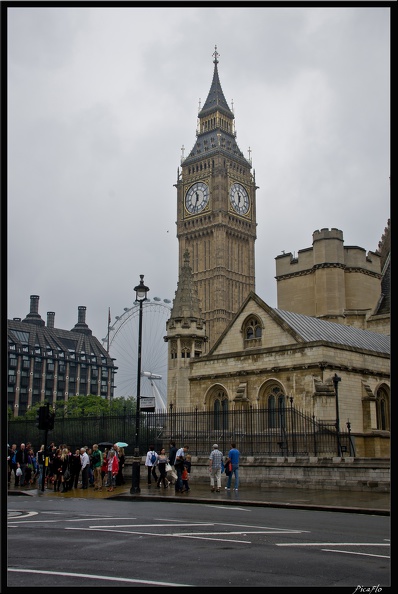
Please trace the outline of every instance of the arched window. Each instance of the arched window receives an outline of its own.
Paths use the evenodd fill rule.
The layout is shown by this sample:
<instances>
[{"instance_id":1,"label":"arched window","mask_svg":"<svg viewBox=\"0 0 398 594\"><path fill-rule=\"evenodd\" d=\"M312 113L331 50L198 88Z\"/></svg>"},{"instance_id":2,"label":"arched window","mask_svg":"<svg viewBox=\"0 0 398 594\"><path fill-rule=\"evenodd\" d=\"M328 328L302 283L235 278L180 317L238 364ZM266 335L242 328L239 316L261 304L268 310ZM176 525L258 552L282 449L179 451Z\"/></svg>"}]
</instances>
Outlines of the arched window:
<instances>
[{"instance_id":1,"label":"arched window","mask_svg":"<svg viewBox=\"0 0 398 594\"><path fill-rule=\"evenodd\" d=\"M268 426L271 427L276 427L276 419L275 402L275 398L272 394L268 399Z\"/></svg>"},{"instance_id":2,"label":"arched window","mask_svg":"<svg viewBox=\"0 0 398 594\"><path fill-rule=\"evenodd\" d=\"M245 347L261 346L262 338L262 326L260 321L256 316L251 316L245 321L243 330L245 343Z\"/></svg>"},{"instance_id":3,"label":"arched window","mask_svg":"<svg viewBox=\"0 0 398 594\"><path fill-rule=\"evenodd\" d=\"M213 428L216 430L226 430L228 427L228 399L226 394L223 390L219 390L216 395L214 400L213 409Z\"/></svg>"},{"instance_id":4,"label":"arched window","mask_svg":"<svg viewBox=\"0 0 398 594\"><path fill-rule=\"evenodd\" d=\"M266 409L265 414L267 415L266 422L266 426L269 428L283 428L285 423L285 395L283 392L281 387L273 385L269 387L265 395Z\"/></svg>"},{"instance_id":5,"label":"arched window","mask_svg":"<svg viewBox=\"0 0 398 594\"><path fill-rule=\"evenodd\" d=\"M387 392L384 388L379 388L377 392L376 399L377 423L377 428L380 430L390 430L389 413L389 398Z\"/></svg>"}]
</instances>

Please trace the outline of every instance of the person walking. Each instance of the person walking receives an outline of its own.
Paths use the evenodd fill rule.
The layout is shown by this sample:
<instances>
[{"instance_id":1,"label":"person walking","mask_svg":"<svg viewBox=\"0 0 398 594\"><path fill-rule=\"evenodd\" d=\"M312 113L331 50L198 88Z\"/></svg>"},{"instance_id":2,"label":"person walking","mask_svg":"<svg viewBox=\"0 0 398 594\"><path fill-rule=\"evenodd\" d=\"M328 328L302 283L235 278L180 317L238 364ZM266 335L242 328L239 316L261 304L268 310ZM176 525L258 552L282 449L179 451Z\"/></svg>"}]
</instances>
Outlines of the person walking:
<instances>
[{"instance_id":1,"label":"person walking","mask_svg":"<svg viewBox=\"0 0 398 594\"><path fill-rule=\"evenodd\" d=\"M228 454L228 460L230 460L232 465L232 471L228 477L227 486L224 488L228 491L232 490L231 489L232 474L235 478L234 487L234 491L238 491L239 485L239 465L240 453L236 446L235 442L231 443L231 448Z\"/></svg>"},{"instance_id":2,"label":"person walking","mask_svg":"<svg viewBox=\"0 0 398 594\"><path fill-rule=\"evenodd\" d=\"M152 476L157 484L158 478L156 471L156 467L158 458L158 454L156 453L153 445L150 445L146 457L145 466L147 466L148 478L148 487L152 486L151 485L151 478Z\"/></svg>"},{"instance_id":3,"label":"person walking","mask_svg":"<svg viewBox=\"0 0 398 594\"><path fill-rule=\"evenodd\" d=\"M169 484L168 480L167 479L166 465L168 461L168 458L165 451L165 448L162 448L158 456L158 467L160 475L160 476L157 482L157 488L160 488L162 483L164 488L168 488Z\"/></svg>"},{"instance_id":4,"label":"person walking","mask_svg":"<svg viewBox=\"0 0 398 594\"><path fill-rule=\"evenodd\" d=\"M19 486L23 487L25 483L25 478L26 470L28 462L28 452L26 448L25 443L21 443L20 448L16 454L16 458L17 468L21 468L21 474L19 477Z\"/></svg>"},{"instance_id":5,"label":"person walking","mask_svg":"<svg viewBox=\"0 0 398 594\"><path fill-rule=\"evenodd\" d=\"M168 478L172 485L174 485L177 479L177 472L174 465L176 458L177 450L175 441L171 441L170 443L169 456L169 463L171 467Z\"/></svg>"},{"instance_id":6,"label":"person walking","mask_svg":"<svg viewBox=\"0 0 398 594\"><path fill-rule=\"evenodd\" d=\"M177 478L175 484L175 493L183 492L183 488L182 475L184 468L184 459L189 447L188 445L184 445L183 447L178 449L176 453L175 464L174 464L177 474Z\"/></svg>"},{"instance_id":7,"label":"person walking","mask_svg":"<svg viewBox=\"0 0 398 594\"><path fill-rule=\"evenodd\" d=\"M220 492L221 488L221 469L223 454L219 449L218 444L213 444L213 449L209 456L209 464L210 480L211 492L215 491ZM215 488L215 481L217 484L217 488Z\"/></svg>"},{"instance_id":8,"label":"person walking","mask_svg":"<svg viewBox=\"0 0 398 594\"><path fill-rule=\"evenodd\" d=\"M182 492L188 492L190 489L189 484L189 480L190 474L189 474L187 465L184 462L181 478L183 486Z\"/></svg>"}]
</instances>

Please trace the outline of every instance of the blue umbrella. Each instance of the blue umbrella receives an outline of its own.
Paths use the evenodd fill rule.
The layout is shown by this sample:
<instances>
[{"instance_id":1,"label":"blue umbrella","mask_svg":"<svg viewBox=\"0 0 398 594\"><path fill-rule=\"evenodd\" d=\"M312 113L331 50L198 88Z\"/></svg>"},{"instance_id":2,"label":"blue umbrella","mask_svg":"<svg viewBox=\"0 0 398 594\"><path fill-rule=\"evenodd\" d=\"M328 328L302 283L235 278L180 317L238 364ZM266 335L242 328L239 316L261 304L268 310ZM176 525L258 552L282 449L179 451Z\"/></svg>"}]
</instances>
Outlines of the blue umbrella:
<instances>
[{"instance_id":1,"label":"blue umbrella","mask_svg":"<svg viewBox=\"0 0 398 594\"><path fill-rule=\"evenodd\" d=\"M126 447L129 445L125 442L116 442L115 446L116 444L119 447Z\"/></svg>"}]
</instances>

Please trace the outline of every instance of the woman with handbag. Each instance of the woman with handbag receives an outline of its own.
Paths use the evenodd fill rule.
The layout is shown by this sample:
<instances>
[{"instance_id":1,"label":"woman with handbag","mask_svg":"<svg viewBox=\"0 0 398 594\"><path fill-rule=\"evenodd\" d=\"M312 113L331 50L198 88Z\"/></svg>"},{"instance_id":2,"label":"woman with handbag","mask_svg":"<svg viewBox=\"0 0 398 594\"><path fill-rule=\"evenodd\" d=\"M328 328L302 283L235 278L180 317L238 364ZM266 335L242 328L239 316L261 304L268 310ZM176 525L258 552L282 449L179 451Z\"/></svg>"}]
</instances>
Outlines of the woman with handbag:
<instances>
[{"instance_id":1,"label":"woman with handbag","mask_svg":"<svg viewBox=\"0 0 398 594\"><path fill-rule=\"evenodd\" d=\"M160 476L157 482L157 488L160 488L162 483L164 488L168 488L169 484L168 480L167 479L167 472L166 467L168 463L168 458L165 452L165 448L162 448L159 455L158 456L158 467L160 474Z\"/></svg>"}]
</instances>

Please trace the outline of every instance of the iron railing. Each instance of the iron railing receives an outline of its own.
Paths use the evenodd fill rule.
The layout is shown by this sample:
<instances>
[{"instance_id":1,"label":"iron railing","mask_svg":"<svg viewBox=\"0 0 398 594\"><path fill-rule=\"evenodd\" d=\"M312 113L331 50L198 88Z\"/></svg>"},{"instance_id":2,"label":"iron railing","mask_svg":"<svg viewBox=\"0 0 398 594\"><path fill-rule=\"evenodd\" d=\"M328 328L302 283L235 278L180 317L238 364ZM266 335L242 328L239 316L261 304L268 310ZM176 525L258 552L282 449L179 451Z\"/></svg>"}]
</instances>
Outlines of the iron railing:
<instances>
[{"instance_id":1,"label":"iron railing","mask_svg":"<svg viewBox=\"0 0 398 594\"><path fill-rule=\"evenodd\" d=\"M141 454L145 453L152 443L157 451L164 447L168 450L171 439L176 442L177 447L187 444L192 455L197 456L207 455L215 442L223 452L229 451L231 442L235 442L241 453L246 456L336 456L339 452L343 455L355 456L354 443L350 431L342 431L337 435L335 423L324 423L306 415L294 406L271 409L222 410L215 412L192 410L175 410L171 407L168 411L141 412L139 426L139 449ZM123 441L129 444L124 450L127 455L133 454L135 446L135 414L128 413L123 415L107 415L78 417L56 416L54 430L48 432L47 441L53 441L57 445L62 443L70 446L72 450L85 445L91 446L95 443ZM45 432L38 429L34 421L20 420L9 420L8 431L8 443L31 442L34 448L38 449L45 439Z\"/></svg>"}]
</instances>

